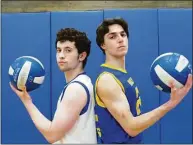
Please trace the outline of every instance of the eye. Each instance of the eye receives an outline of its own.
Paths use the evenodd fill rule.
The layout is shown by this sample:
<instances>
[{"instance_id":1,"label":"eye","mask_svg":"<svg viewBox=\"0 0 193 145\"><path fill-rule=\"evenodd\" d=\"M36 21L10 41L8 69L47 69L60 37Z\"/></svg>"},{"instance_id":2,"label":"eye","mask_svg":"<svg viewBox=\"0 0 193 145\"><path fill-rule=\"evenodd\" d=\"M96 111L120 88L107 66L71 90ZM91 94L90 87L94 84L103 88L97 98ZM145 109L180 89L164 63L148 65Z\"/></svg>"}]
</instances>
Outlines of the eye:
<instances>
[{"instance_id":1,"label":"eye","mask_svg":"<svg viewBox=\"0 0 193 145\"><path fill-rule=\"evenodd\" d=\"M57 49L57 53L60 53L61 51L61 49Z\"/></svg>"},{"instance_id":2,"label":"eye","mask_svg":"<svg viewBox=\"0 0 193 145\"><path fill-rule=\"evenodd\" d=\"M65 52L70 53L71 51L71 49L67 48L69 49L65 49Z\"/></svg>"},{"instance_id":3,"label":"eye","mask_svg":"<svg viewBox=\"0 0 193 145\"><path fill-rule=\"evenodd\" d=\"M126 33L122 33L121 36L123 37L127 36Z\"/></svg>"},{"instance_id":4,"label":"eye","mask_svg":"<svg viewBox=\"0 0 193 145\"><path fill-rule=\"evenodd\" d=\"M108 38L112 39L115 39L116 37L117 36L113 35Z\"/></svg>"}]
</instances>

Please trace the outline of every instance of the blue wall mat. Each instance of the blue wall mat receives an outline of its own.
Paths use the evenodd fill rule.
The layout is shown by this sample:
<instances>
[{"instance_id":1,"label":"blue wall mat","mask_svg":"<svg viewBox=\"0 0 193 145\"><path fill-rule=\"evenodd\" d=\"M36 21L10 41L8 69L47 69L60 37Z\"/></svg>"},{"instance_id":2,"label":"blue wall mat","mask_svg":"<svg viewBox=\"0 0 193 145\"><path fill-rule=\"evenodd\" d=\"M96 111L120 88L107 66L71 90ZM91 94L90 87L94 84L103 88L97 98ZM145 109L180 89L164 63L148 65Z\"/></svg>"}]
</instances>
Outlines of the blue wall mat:
<instances>
[{"instance_id":1,"label":"blue wall mat","mask_svg":"<svg viewBox=\"0 0 193 145\"><path fill-rule=\"evenodd\" d=\"M102 22L103 17L108 18L118 16L125 18L129 24L130 35L129 46L129 51L126 60L126 66L129 72L140 89L143 105L144 112L152 110L165 102L169 99L169 95L164 93L159 93L150 80L149 72L150 66L154 59L160 54L170 51L180 53L186 56L192 63L192 9L132 9L128 10L112 10L98 11L61 12L45 13L31 13L9 14L2 14L2 74L2 90L1 94L2 118L2 143L6 143L10 144L21 143L29 144L38 143L48 143L36 128L23 105L17 96L12 91L9 85L8 69L12 62L18 57L26 55L30 55L38 58L44 65L46 72L46 76L44 84L38 89L30 93L35 104L40 111L50 120L55 113L57 100L65 84L64 74L58 68L56 61L55 40L57 31L66 27L74 27L82 31L86 31L92 42L91 54L88 59L86 70L89 76L93 79L96 71L105 58L96 43L96 27ZM190 92L179 106L167 114L162 120L153 126L144 132L144 143L192 143L192 92Z\"/></svg>"},{"instance_id":2,"label":"blue wall mat","mask_svg":"<svg viewBox=\"0 0 193 145\"><path fill-rule=\"evenodd\" d=\"M158 42L157 13L156 9L133 9L129 10L104 10L104 18L122 17L128 22L129 28L130 33L129 48L128 54L126 58L126 66L129 72L137 84L141 94L142 101L144 112L149 111L159 106L159 94L152 84L149 74L149 70L152 62L158 54ZM159 122L150 128L144 131L144 138L143 136L144 143L160 143L159 128Z\"/></svg>"},{"instance_id":3,"label":"blue wall mat","mask_svg":"<svg viewBox=\"0 0 193 145\"><path fill-rule=\"evenodd\" d=\"M101 22L103 19L103 12L101 11L82 11L76 12L70 11L72 12L55 12L51 13L51 20L52 48L52 59L52 80L51 78L52 86L52 115L54 115L58 98L65 84L65 82L64 73L59 70L56 61L56 52L55 45L56 33L62 28L69 27L73 27L81 31L85 31L88 35L89 38L92 42L92 46L90 55L87 61L87 64L85 69L87 73L90 77L93 77L98 66L101 64L103 56L96 44L96 36L95 32L97 27Z\"/></svg>"},{"instance_id":4,"label":"blue wall mat","mask_svg":"<svg viewBox=\"0 0 193 145\"><path fill-rule=\"evenodd\" d=\"M192 9L160 9L158 15L159 13L159 42L160 54L168 52L176 52L182 54L188 58L191 62L192 64ZM164 117L161 122L161 143L192 143L192 91L190 91L190 92L178 106ZM162 103L166 102L169 98L169 94L161 93L161 101Z\"/></svg>"},{"instance_id":5,"label":"blue wall mat","mask_svg":"<svg viewBox=\"0 0 193 145\"><path fill-rule=\"evenodd\" d=\"M50 111L50 69L50 13L23 13L21 14L2 14L2 77L2 83L3 81L2 90L2 99L1 103L2 107L2 143L7 143L12 144L19 143L17 144L23 143L27 144L34 143L47 143L44 138L39 132L36 128L23 105L20 100L16 95L11 89L9 85L9 81L8 72L9 67L17 57L28 55L33 56L39 59L44 65L46 72L46 76L44 84L38 89L30 93L34 102L39 110L47 117L50 119L51 114Z\"/></svg>"}]
</instances>

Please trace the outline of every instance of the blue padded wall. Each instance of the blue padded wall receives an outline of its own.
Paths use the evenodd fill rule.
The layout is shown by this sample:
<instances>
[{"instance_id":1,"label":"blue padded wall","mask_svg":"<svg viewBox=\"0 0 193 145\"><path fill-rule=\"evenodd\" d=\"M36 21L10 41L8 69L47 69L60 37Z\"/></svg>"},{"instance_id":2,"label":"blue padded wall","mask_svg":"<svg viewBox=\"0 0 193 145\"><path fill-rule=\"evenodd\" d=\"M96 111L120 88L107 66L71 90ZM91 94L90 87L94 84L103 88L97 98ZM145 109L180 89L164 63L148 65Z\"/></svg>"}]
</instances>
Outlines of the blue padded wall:
<instances>
[{"instance_id":1,"label":"blue padded wall","mask_svg":"<svg viewBox=\"0 0 193 145\"><path fill-rule=\"evenodd\" d=\"M160 9L158 14L159 22L159 48L160 54L168 52L176 52L181 54L188 58L192 65L192 9ZM161 122L161 143L175 143L173 144L182 143L192 143L192 90L191 90L181 103L164 117ZM165 102L169 99L169 95L164 93L161 93L161 103Z\"/></svg>"},{"instance_id":2,"label":"blue padded wall","mask_svg":"<svg viewBox=\"0 0 193 145\"><path fill-rule=\"evenodd\" d=\"M169 99L169 94L159 92L152 84L149 74L151 64L156 57L161 54L170 51L180 53L187 57L192 62L192 9L138 9L118 10L90 11L77 11L42 13L28 13L6 14L2 14L2 66L2 90L1 94L2 118L2 143L10 143L8 144L21 143L29 144L38 143L48 143L36 128L23 105L17 96L13 92L9 86L8 69L11 63L18 57L25 55L30 55L38 58L44 65L46 72L46 76L44 84L38 89L30 93L36 106L48 119L52 119L55 112L58 98L65 84L64 74L58 68L56 61L56 55L55 42L57 30L67 27L73 27L81 31L85 31L92 42L91 52L85 69L89 76L93 79L99 66L103 62L104 57L100 49L96 43L96 28L101 23L104 18L108 18L120 16L124 18L128 22L130 34L129 43L129 50L126 59L126 68L138 85L141 94L142 102L142 107L145 113L157 107L165 102ZM143 142L148 144L155 143L192 143L192 91L185 98L180 105L170 112L160 121L145 131Z\"/></svg>"},{"instance_id":3,"label":"blue padded wall","mask_svg":"<svg viewBox=\"0 0 193 145\"><path fill-rule=\"evenodd\" d=\"M36 104L38 108L46 117L50 118L51 113L50 110L50 64L50 13L24 13L20 14L3 14L2 17L2 66L2 95L1 99L2 111L2 144L9 143L7 144L20 143L30 144L35 143L47 143L42 135L38 131L33 123L20 99L16 95L11 89L9 85L9 80L8 71L9 67L17 57L28 55L33 56L39 59L43 64L45 68L46 72L46 76L44 84L38 89L30 93L32 97L34 104Z\"/></svg>"},{"instance_id":4,"label":"blue padded wall","mask_svg":"<svg viewBox=\"0 0 193 145\"><path fill-rule=\"evenodd\" d=\"M51 81L52 87L52 115L55 113L57 101L60 94L65 84L65 82L64 73L59 70L56 61L56 50L55 45L56 33L62 28L69 27L73 27L81 31L82 31L86 32L89 38L92 42L90 56L88 57L87 64L85 70L90 77L92 77L95 73L95 72L102 61L103 55L100 51L95 42L96 36L95 32L96 28L103 19L103 12L101 11L83 11L75 12L71 11L73 12L52 12L51 15L51 20L52 46L52 58L51 56L52 62L52 77Z\"/></svg>"}]
</instances>

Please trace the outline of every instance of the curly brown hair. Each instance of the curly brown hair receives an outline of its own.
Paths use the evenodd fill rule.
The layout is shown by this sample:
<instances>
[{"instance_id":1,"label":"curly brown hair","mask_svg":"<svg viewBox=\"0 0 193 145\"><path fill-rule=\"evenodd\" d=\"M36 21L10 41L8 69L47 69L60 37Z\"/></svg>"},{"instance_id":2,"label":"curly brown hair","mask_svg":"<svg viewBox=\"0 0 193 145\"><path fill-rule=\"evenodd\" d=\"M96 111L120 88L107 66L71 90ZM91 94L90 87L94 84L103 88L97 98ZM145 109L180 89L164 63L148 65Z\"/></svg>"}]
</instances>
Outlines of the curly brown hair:
<instances>
[{"instance_id":1,"label":"curly brown hair","mask_svg":"<svg viewBox=\"0 0 193 145\"><path fill-rule=\"evenodd\" d=\"M68 41L75 42L75 45L78 51L78 54L82 54L80 53L85 52L87 53L87 55L83 62L83 68L84 68L87 62L87 59L90 53L91 43L91 42L87 36L85 32L82 32L77 30L73 28L64 28L66 29L62 29L58 31L56 35L57 37L56 36L55 46L57 49L57 43L58 41L63 42Z\"/></svg>"}]
</instances>

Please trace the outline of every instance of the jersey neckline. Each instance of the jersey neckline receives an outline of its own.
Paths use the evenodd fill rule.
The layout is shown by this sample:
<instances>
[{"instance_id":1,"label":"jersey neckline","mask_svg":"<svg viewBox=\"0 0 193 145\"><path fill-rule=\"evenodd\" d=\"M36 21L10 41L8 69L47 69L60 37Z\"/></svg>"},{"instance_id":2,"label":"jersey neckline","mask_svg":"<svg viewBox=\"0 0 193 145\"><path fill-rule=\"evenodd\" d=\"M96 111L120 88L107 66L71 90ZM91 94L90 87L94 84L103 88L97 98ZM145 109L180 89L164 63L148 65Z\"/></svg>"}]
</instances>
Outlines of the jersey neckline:
<instances>
[{"instance_id":1,"label":"jersey neckline","mask_svg":"<svg viewBox=\"0 0 193 145\"><path fill-rule=\"evenodd\" d=\"M111 69L120 71L124 73L128 73L127 72L125 69L119 68L109 64L105 63L101 64L102 67L106 67Z\"/></svg>"},{"instance_id":2,"label":"jersey neckline","mask_svg":"<svg viewBox=\"0 0 193 145\"><path fill-rule=\"evenodd\" d=\"M74 80L79 76L87 73L85 72L83 72L79 74L74 78L66 84L66 86Z\"/></svg>"}]
</instances>

